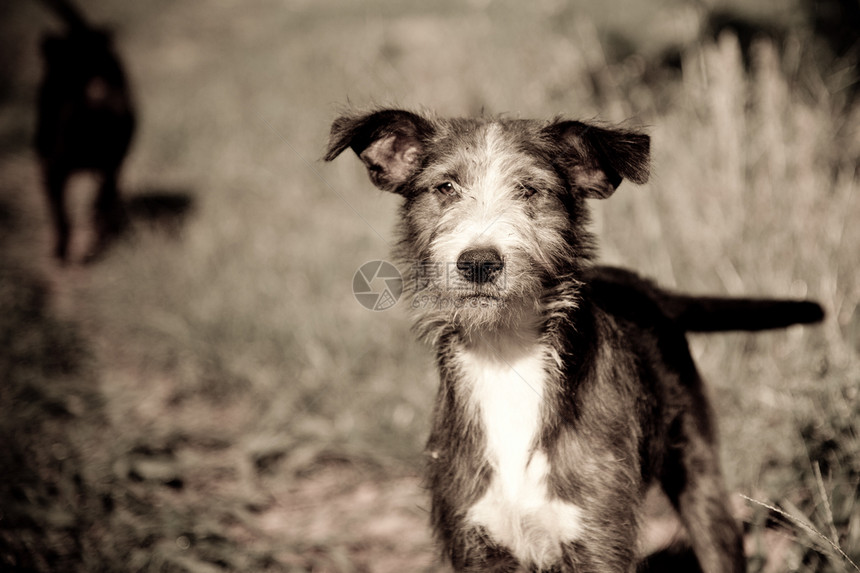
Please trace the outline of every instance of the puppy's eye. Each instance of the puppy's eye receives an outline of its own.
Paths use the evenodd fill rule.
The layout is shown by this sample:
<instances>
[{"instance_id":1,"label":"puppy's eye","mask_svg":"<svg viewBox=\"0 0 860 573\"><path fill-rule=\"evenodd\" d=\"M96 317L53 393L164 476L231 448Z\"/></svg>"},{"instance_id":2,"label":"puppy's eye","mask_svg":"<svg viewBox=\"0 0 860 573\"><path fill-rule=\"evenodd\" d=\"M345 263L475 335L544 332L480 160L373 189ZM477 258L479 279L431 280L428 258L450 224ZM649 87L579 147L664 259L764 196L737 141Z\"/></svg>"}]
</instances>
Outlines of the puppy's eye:
<instances>
[{"instance_id":1,"label":"puppy's eye","mask_svg":"<svg viewBox=\"0 0 860 573\"><path fill-rule=\"evenodd\" d=\"M452 182L447 181L435 186L434 190L444 197L451 197L456 196L457 192Z\"/></svg>"}]
</instances>

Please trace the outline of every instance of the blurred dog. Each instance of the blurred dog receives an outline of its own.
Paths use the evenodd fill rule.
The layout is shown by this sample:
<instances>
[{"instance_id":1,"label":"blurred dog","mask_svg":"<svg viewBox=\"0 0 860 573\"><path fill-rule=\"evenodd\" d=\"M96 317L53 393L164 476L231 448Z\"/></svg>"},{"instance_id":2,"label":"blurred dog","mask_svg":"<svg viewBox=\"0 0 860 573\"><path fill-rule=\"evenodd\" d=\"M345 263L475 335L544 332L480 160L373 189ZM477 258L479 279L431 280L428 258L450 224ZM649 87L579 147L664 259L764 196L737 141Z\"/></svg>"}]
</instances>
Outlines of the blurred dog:
<instances>
[{"instance_id":1,"label":"blurred dog","mask_svg":"<svg viewBox=\"0 0 860 573\"><path fill-rule=\"evenodd\" d=\"M56 236L54 255L62 262L69 256L70 225L65 204L65 191L70 174L82 170L92 171L101 177L100 186L95 203L96 244L89 254L91 258L99 254L122 229L124 221L117 185L120 168L128 151L135 125L135 118L129 87L120 61L113 49L111 37L107 31L91 27L71 4L62 0L43 0L63 19L67 29L63 35L46 35L41 43L45 70L38 97L38 119L35 146L41 161L44 182Z\"/></svg>"},{"instance_id":2,"label":"blurred dog","mask_svg":"<svg viewBox=\"0 0 860 573\"><path fill-rule=\"evenodd\" d=\"M444 552L457 571L632 572L644 556L639 548L643 498L652 484L659 485L677 510L701 569L707 573L745 572L741 532L730 512L719 465L714 422L684 335L687 331L754 330L822 320L823 310L813 302L744 300L685 296L664 290L628 271L592 265L593 239L586 229L586 198L608 198L624 179L643 184L649 176L649 138L645 134L558 119L548 122L506 119L436 119L396 109L340 117L333 123L326 161L350 147L362 159L375 186L403 196L398 257L414 266L410 284L419 332L435 346L441 382L427 448L433 525Z\"/></svg>"}]
</instances>

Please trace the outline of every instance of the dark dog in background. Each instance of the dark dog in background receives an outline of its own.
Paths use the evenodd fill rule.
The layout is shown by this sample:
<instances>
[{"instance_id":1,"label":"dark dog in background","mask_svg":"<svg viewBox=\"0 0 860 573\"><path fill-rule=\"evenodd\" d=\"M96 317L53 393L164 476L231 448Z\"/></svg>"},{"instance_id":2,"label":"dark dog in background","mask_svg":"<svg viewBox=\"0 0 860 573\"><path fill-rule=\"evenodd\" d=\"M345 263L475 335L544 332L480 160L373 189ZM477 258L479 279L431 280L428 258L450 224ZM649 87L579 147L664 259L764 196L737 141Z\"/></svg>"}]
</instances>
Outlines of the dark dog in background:
<instances>
[{"instance_id":1,"label":"dark dog in background","mask_svg":"<svg viewBox=\"0 0 860 573\"><path fill-rule=\"evenodd\" d=\"M641 542L644 497L652 484L660 487L677 511L702 572L739 573L746 571L741 532L730 511L718 458L715 423L686 341L686 331L756 330L819 321L824 315L817 303L686 296L666 291L628 271L592 265L593 238L587 230L586 198L608 198L624 178L642 184L649 176L649 138L644 134L563 120L439 119L396 109L348 115L334 121L326 161L351 147L365 165L373 184L403 197L398 256L414 270L411 283L417 330L434 345L441 381L427 449L433 526L446 556L458 572L632 572L645 557Z\"/></svg>"},{"instance_id":2,"label":"dark dog in background","mask_svg":"<svg viewBox=\"0 0 860 573\"><path fill-rule=\"evenodd\" d=\"M109 32L90 26L74 6L63 0L43 0L64 22L67 28L63 34L48 34L43 38L42 47L45 71L38 98L38 121L35 146L41 161L44 182L55 231L54 255L62 262L69 257L70 225L65 203L66 188L70 176L77 171L91 171L100 177L100 184L94 207L96 242L87 257L92 258L100 253L122 230L124 218L117 185L120 168L128 151L135 125L135 117L129 87L120 61L114 50Z\"/></svg>"}]
</instances>

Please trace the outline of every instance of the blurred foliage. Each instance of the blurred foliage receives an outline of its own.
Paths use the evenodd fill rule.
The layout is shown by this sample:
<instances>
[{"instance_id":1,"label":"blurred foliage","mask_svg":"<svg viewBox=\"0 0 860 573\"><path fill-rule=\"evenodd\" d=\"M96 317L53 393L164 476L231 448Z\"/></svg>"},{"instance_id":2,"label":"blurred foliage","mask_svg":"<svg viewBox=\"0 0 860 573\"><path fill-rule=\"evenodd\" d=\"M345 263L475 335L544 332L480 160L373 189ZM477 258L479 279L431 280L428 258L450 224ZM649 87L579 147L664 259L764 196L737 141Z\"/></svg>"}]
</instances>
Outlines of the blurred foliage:
<instances>
[{"instance_id":1,"label":"blurred foliage","mask_svg":"<svg viewBox=\"0 0 860 573\"><path fill-rule=\"evenodd\" d=\"M79 557L80 540L77 532L89 527L88 516L80 510L82 504L99 502L89 498L78 447L65 431L84 415L96 424L100 414L100 394L83 380L92 373L88 352L72 324L56 320L46 312L47 286L30 273L0 263L0 349L0 371L3 381L0 391L0 442L0 466L3 476L0 486L0 562L5 570L71 570Z\"/></svg>"}]
</instances>

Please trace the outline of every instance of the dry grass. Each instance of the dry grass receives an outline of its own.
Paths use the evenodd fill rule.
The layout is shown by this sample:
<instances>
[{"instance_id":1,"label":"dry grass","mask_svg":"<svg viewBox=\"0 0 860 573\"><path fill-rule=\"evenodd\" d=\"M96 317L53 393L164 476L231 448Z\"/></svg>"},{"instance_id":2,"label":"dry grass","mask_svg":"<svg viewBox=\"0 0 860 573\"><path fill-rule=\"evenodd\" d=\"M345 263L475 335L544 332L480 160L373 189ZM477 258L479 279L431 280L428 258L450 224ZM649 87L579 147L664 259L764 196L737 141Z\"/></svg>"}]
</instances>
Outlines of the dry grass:
<instances>
[{"instance_id":1,"label":"dry grass","mask_svg":"<svg viewBox=\"0 0 860 573\"><path fill-rule=\"evenodd\" d=\"M14 55L0 61L12 73L0 114L0 236L4 248L0 297L6 385L0 389L0 432L10 448L0 459L9 477L0 488L0 564L29 571L436 571L417 477L435 381L430 354L411 340L405 310L368 313L351 296L352 275L363 262L388 256L397 200L370 187L357 161L319 162L330 122L342 104L426 106L445 114L502 113L534 118L559 114L645 124L654 138L654 179L644 188L623 187L611 200L594 206L603 259L632 267L685 290L801 296L822 300L830 315L823 326L768 334L696 337L692 348L712 390L721 423L724 463L733 489L807 521L857 562L860 551L858 392L860 329L860 227L857 194L858 112L790 55L765 42L754 45L749 71L732 36L685 50L682 73L660 85L642 82L642 61L608 62L599 42L607 15L595 12L590 19L550 1L531 9L497 3L446 4L242 2L204 5L158 1L133 6L94 0L84 6L94 18L115 22L142 110L142 123L123 182L130 197L164 190L193 198L194 212L178 234L142 224L97 267L57 269L47 258L47 230L29 138L38 66L35 42L48 19L36 4L10 9L5 21ZM769 512L749 504L751 571L843 571L851 566L802 527L768 528ZM686 29L688 13L670 6L626 15L630 25L659 20L664 29ZM91 191L83 181L76 189L78 216Z\"/></svg>"}]
</instances>

